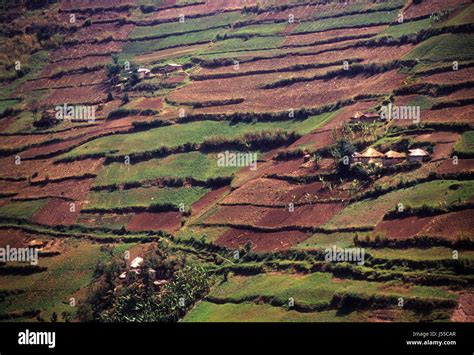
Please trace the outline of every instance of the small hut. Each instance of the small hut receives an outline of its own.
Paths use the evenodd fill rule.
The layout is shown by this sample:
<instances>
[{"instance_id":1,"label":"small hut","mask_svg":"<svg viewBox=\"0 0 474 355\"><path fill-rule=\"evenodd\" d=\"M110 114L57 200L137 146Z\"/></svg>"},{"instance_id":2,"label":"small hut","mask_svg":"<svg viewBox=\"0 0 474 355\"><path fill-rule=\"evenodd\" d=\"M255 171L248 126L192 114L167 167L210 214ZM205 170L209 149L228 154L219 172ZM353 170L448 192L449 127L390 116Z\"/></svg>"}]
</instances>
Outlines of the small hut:
<instances>
[{"instance_id":1,"label":"small hut","mask_svg":"<svg viewBox=\"0 0 474 355\"><path fill-rule=\"evenodd\" d=\"M381 164L381 159L383 159L384 155L384 154L380 152L373 148L370 147L364 151L360 156L360 159L363 164L367 164L375 162L380 162Z\"/></svg>"},{"instance_id":2,"label":"small hut","mask_svg":"<svg viewBox=\"0 0 474 355\"><path fill-rule=\"evenodd\" d=\"M418 148L416 149L409 150L408 158L410 162L417 162L421 163L424 160L428 158L430 154L426 151L422 149Z\"/></svg>"},{"instance_id":3,"label":"small hut","mask_svg":"<svg viewBox=\"0 0 474 355\"><path fill-rule=\"evenodd\" d=\"M406 158L406 154L404 153L400 153L396 151L392 150L390 150L384 154L383 161L383 165L386 166L390 166L402 163Z\"/></svg>"},{"instance_id":4,"label":"small hut","mask_svg":"<svg viewBox=\"0 0 474 355\"><path fill-rule=\"evenodd\" d=\"M354 122L373 122L380 121L381 119L380 115L377 113L364 113L360 111L358 111L351 117L351 121Z\"/></svg>"}]
</instances>

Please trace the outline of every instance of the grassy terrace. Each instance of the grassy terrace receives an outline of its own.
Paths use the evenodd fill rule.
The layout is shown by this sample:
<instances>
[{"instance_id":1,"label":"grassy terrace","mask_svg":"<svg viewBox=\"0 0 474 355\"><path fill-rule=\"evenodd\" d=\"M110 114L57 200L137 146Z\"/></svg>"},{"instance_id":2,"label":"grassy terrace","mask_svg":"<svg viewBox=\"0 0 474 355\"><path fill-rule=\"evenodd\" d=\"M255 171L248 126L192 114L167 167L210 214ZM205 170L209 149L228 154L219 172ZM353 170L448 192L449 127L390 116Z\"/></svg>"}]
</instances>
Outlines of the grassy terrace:
<instances>
[{"instance_id":1,"label":"grassy terrace","mask_svg":"<svg viewBox=\"0 0 474 355\"><path fill-rule=\"evenodd\" d=\"M124 135L114 135L100 138L85 144L67 153L63 154L60 158L75 158L83 155L96 154L111 155L124 155L139 152L152 151L163 147L170 148L175 148L183 145L187 143L199 144L216 137L224 137L228 139L236 138L250 132L255 132L281 129L287 131L294 131L303 134L319 127L333 117L334 113L327 113L321 115L313 116L303 121L287 120L289 121L260 122L249 124L245 123L233 124L227 121L198 121L185 124L180 124L161 127L142 132L133 133Z\"/></svg>"},{"instance_id":2,"label":"grassy terrace","mask_svg":"<svg viewBox=\"0 0 474 355\"><path fill-rule=\"evenodd\" d=\"M0 216L7 217L25 218L29 218L33 216L37 212L48 202L48 199L37 199L39 200L21 201L17 201L9 203L0 207Z\"/></svg>"},{"instance_id":3,"label":"grassy terrace","mask_svg":"<svg viewBox=\"0 0 474 355\"><path fill-rule=\"evenodd\" d=\"M294 34L301 33L319 32L339 28L343 28L376 24L387 24L396 20L399 10L394 10L388 11L370 13L344 16L335 18L324 19L308 22L301 23L293 32Z\"/></svg>"},{"instance_id":4,"label":"grassy terrace","mask_svg":"<svg viewBox=\"0 0 474 355\"><path fill-rule=\"evenodd\" d=\"M218 41L208 49L205 53L217 53L250 51L261 50L274 49L280 47L284 41L284 37L278 36L271 36L269 37L253 37L247 40L239 38L232 38L220 41Z\"/></svg>"},{"instance_id":5,"label":"grassy terrace","mask_svg":"<svg viewBox=\"0 0 474 355\"><path fill-rule=\"evenodd\" d=\"M456 296L442 289L424 286L407 286L394 282L382 283L345 279L335 280L330 273L313 273L308 275L272 274L261 274L249 277L239 276L232 277L226 282L212 290L209 296L219 299L241 301L250 300L259 296L273 297L282 303L287 304L289 298L293 298L295 302L304 305L312 306L329 304L335 292L353 293L370 296L374 295L433 298L454 299Z\"/></svg>"},{"instance_id":6,"label":"grassy terrace","mask_svg":"<svg viewBox=\"0 0 474 355\"><path fill-rule=\"evenodd\" d=\"M151 187L149 188L139 188L120 191L106 192L91 192L89 196L89 202L83 210L84 211L95 209L105 210L120 209L136 207L148 208L152 205L174 205L177 209L182 202L187 208L211 190L201 187L175 188L162 187Z\"/></svg>"},{"instance_id":7,"label":"grassy terrace","mask_svg":"<svg viewBox=\"0 0 474 355\"><path fill-rule=\"evenodd\" d=\"M218 304L202 301L196 305L194 309L184 317L183 322L365 322L373 320L372 311L356 311L349 313L341 313L335 310L317 312L303 313L291 310L286 310L282 308L264 304L260 305L248 302L239 304ZM417 322L424 318L422 315L408 310L401 312L394 312L393 315L394 320L400 322Z\"/></svg>"},{"instance_id":8,"label":"grassy terrace","mask_svg":"<svg viewBox=\"0 0 474 355\"><path fill-rule=\"evenodd\" d=\"M428 19L424 19L415 21L405 22L401 24L395 24L390 26L379 34L378 37L389 36L396 38L398 38L404 35L412 34L417 33L423 29L427 29L431 27L431 21L428 17Z\"/></svg>"},{"instance_id":9,"label":"grassy terrace","mask_svg":"<svg viewBox=\"0 0 474 355\"><path fill-rule=\"evenodd\" d=\"M454 154L458 154L462 156L473 156L474 154L474 131L469 131L464 133L463 133L460 138L456 143L454 147Z\"/></svg>"},{"instance_id":10,"label":"grassy terrace","mask_svg":"<svg viewBox=\"0 0 474 355\"><path fill-rule=\"evenodd\" d=\"M39 266L48 268L47 272L36 273L19 277L15 275L3 275L0 279L0 289L5 290L23 289L24 293L18 296L7 296L0 304L0 314L17 311L42 310L41 316L47 321L53 311L60 315L63 311L72 313L76 310L69 306L69 298L76 297L76 292L90 283L93 279L94 270L98 260L106 262L110 256L100 251L100 245L82 241L66 240L65 245L65 251L57 256L40 259ZM120 252L131 245L124 244L116 248Z\"/></svg>"},{"instance_id":11,"label":"grassy terrace","mask_svg":"<svg viewBox=\"0 0 474 355\"><path fill-rule=\"evenodd\" d=\"M436 62L454 60L459 61L473 59L474 57L474 34L447 34L439 36L433 37L423 42L419 45L404 58L408 60L417 59L426 62Z\"/></svg>"},{"instance_id":12,"label":"grassy terrace","mask_svg":"<svg viewBox=\"0 0 474 355\"><path fill-rule=\"evenodd\" d=\"M191 177L200 181L204 181L214 178L230 176L240 168L236 167L221 167L217 165L217 154L204 154L200 152L184 153L176 154L160 159L154 159L132 165L127 165L119 163L113 163L103 168L95 181L95 185L103 185L118 184L137 181L143 181L166 177L183 178Z\"/></svg>"},{"instance_id":13,"label":"grassy terrace","mask_svg":"<svg viewBox=\"0 0 474 355\"><path fill-rule=\"evenodd\" d=\"M449 204L468 201L474 194L474 181L443 180L423 183L412 187L391 192L374 199L370 199L353 203L337 214L327 223L322 227L332 228L374 226L383 216L387 212L397 207L398 203L402 203L406 206L416 207L420 207L424 204L430 205Z\"/></svg>"},{"instance_id":14,"label":"grassy terrace","mask_svg":"<svg viewBox=\"0 0 474 355\"><path fill-rule=\"evenodd\" d=\"M223 31L219 28L199 32L195 32L184 35L177 35L158 39L139 41L127 42L123 48L122 57L127 58L131 56L149 53L163 49L180 46L195 44L195 43L210 42L216 38L217 34Z\"/></svg>"},{"instance_id":15,"label":"grassy terrace","mask_svg":"<svg viewBox=\"0 0 474 355\"><path fill-rule=\"evenodd\" d=\"M204 31L210 28L230 26L233 23L239 19L242 19L242 15L239 10L235 12L228 12L205 17L186 19L182 23L178 21L174 22L160 24L155 26L136 26L130 34L130 39L137 39L145 37L159 36L177 34L190 31ZM181 41L184 37L180 37Z\"/></svg>"}]
</instances>

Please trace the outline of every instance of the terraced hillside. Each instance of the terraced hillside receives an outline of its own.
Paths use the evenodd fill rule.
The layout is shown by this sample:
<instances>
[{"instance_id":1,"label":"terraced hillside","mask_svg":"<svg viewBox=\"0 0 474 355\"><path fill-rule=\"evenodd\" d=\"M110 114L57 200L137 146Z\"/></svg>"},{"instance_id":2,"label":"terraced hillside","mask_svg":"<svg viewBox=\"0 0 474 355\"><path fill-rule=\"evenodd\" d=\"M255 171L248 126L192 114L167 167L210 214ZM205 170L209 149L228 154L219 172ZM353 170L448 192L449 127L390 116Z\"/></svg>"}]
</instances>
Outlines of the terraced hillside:
<instances>
[{"instance_id":1,"label":"terraced hillside","mask_svg":"<svg viewBox=\"0 0 474 355\"><path fill-rule=\"evenodd\" d=\"M313 1L301 0L64 0L56 1L3 1L0 65L0 248L27 248L38 251L38 264L7 260L0 265L0 319L20 321L266 321L367 322L474 321L474 81L474 5L468 0ZM327 259L332 251L344 253L341 258ZM346 252L357 253L363 259L348 259Z\"/></svg>"}]
</instances>

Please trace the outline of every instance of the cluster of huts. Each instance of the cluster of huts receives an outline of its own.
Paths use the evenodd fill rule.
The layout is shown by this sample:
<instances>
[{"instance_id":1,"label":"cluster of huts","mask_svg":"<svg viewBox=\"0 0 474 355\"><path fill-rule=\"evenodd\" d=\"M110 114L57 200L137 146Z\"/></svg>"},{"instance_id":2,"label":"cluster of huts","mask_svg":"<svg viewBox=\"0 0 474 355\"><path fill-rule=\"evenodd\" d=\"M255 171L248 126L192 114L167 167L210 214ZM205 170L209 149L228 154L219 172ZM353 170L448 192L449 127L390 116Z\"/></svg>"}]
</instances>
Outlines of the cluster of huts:
<instances>
[{"instance_id":1,"label":"cluster of huts","mask_svg":"<svg viewBox=\"0 0 474 355\"><path fill-rule=\"evenodd\" d=\"M183 66L180 64L173 63L169 63L160 69L160 74L157 75L163 75L167 77L168 73L175 72L179 72L183 71ZM137 69L137 71L138 77L141 79L145 79L154 77L155 76L151 71L150 69L142 67L141 67ZM124 90L124 83L122 82L115 86L115 90L119 92ZM122 81L126 81L129 79L127 78L126 78ZM129 75L133 72L129 71L128 73Z\"/></svg>"},{"instance_id":2,"label":"cluster of huts","mask_svg":"<svg viewBox=\"0 0 474 355\"><path fill-rule=\"evenodd\" d=\"M403 163L407 161L413 163L420 163L429 158L430 154L426 151L420 148L414 149L409 150L408 153L399 152L392 150L387 151L386 153L382 153L371 147L360 153L356 152L352 155L351 159L353 164L360 164L364 165L373 164L383 166L390 166L399 164Z\"/></svg>"},{"instance_id":3,"label":"cluster of huts","mask_svg":"<svg viewBox=\"0 0 474 355\"><path fill-rule=\"evenodd\" d=\"M123 272L119 275L119 279L123 280L127 278L127 274L129 273L138 275L142 272L144 261L143 257L137 256L131 261L129 271L125 271ZM164 280L154 280L153 283L154 287L158 290L168 283L168 280L162 279ZM149 267L148 271L153 278L156 272L154 269L150 268Z\"/></svg>"}]
</instances>

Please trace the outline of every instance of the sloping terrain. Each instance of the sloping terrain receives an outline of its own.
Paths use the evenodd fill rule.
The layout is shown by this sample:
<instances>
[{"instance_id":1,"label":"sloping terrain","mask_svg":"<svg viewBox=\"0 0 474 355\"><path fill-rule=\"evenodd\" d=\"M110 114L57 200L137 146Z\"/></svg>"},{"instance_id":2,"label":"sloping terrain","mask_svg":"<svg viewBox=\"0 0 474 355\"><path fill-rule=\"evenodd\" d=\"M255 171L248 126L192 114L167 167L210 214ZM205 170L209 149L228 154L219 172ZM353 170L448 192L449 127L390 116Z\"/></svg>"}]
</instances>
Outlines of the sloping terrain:
<instances>
[{"instance_id":1,"label":"sloping terrain","mask_svg":"<svg viewBox=\"0 0 474 355\"><path fill-rule=\"evenodd\" d=\"M167 285L177 281L187 262L204 267L210 287L196 293L173 320L196 321L471 321L474 266L474 131L474 5L468 0L377 1L235 0L133 0L65 1L12 2L2 14L0 69L0 246L30 246L39 240L45 245L37 265L0 264L0 320L120 320L116 296L127 286L139 288L136 279L118 275L132 273L129 259L122 260L123 253L146 258ZM362 265L346 260L327 261L327 248L362 249L366 258ZM394 158L355 155L369 151L402 153ZM378 117L386 107L401 109L405 116ZM91 303L106 294L111 297L106 306ZM85 119L76 109L94 109ZM71 298L78 299L82 307L68 306ZM71 117L57 113L73 109ZM155 284L154 296L164 291ZM229 155L243 160L224 160Z\"/></svg>"}]
</instances>

